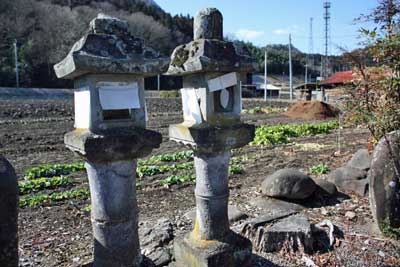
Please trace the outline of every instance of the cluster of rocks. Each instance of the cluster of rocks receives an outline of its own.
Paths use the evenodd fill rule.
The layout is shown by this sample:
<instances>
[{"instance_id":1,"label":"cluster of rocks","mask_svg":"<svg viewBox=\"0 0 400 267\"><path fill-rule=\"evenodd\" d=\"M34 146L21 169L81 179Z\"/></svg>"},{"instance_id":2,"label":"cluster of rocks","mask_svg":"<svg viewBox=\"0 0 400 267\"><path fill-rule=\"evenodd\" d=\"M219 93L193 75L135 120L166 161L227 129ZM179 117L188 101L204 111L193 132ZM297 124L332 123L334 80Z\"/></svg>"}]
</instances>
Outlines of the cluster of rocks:
<instances>
[{"instance_id":1,"label":"cluster of rocks","mask_svg":"<svg viewBox=\"0 0 400 267\"><path fill-rule=\"evenodd\" d=\"M296 169L282 169L266 177L261 186L262 191L264 196L254 200L251 204L260 210L260 215L254 218L248 220L240 226L241 233L247 237L253 242L253 246L256 250L264 252L275 252L283 249L288 248L294 251L301 250L309 253L320 248L320 240L328 240L325 245L326 250L331 246L334 227L331 223L326 223L320 226L312 224L305 215L301 213L316 197L333 196L337 193L337 189L335 185L327 181L312 178Z\"/></svg>"},{"instance_id":2,"label":"cluster of rocks","mask_svg":"<svg viewBox=\"0 0 400 267\"><path fill-rule=\"evenodd\" d=\"M368 172L371 166L371 157L367 149L359 149L353 156L349 162L345 165L335 170L328 175L327 180L336 185L340 189L348 191L352 191L362 196L367 196L369 189L369 183Z\"/></svg>"}]
</instances>

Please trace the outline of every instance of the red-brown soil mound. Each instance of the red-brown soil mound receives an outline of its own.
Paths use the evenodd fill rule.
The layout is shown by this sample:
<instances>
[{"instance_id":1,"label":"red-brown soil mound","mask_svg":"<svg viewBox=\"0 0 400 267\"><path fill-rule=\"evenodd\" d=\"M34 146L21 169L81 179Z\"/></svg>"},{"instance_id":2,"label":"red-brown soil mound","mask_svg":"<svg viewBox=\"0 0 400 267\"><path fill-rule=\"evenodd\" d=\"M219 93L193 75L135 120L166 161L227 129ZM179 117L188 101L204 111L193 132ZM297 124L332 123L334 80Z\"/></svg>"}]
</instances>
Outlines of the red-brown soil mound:
<instances>
[{"instance_id":1,"label":"red-brown soil mound","mask_svg":"<svg viewBox=\"0 0 400 267\"><path fill-rule=\"evenodd\" d=\"M299 101L289 107L289 108L285 115L292 118L313 119L322 119L331 118L337 116L339 112L339 110L332 106L324 102L316 101Z\"/></svg>"}]
</instances>

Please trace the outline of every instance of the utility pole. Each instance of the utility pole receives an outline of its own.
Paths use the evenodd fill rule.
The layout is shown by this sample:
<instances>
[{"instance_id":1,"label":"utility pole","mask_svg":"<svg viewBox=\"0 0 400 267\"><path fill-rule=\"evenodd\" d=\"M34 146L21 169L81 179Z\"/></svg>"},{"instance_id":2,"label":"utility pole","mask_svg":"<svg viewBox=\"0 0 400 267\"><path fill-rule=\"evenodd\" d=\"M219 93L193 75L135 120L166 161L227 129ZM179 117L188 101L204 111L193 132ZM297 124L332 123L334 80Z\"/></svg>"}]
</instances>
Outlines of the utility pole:
<instances>
[{"instance_id":1,"label":"utility pole","mask_svg":"<svg viewBox=\"0 0 400 267\"><path fill-rule=\"evenodd\" d=\"M293 76L292 69L292 61L291 44L291 34L289 34L289 79L290 95L290 100L293 100L293 83L292 74Z\"/></svg>"},{"instance_id":2,"label":"utility pole","mask_svg":"<svg viewBox=\"0 0 400 267\"><path fill-rule=\"evenodd\" d=\"M267 73L268 75L267 68L268 55L267 52L267 46L265 49L265 58L264 75L264 100L267 101Z\"/></svg>"},{"instance_id":3,"label":"utility pole","mask_svg":"<svg viewBox=\"0 0 400 267\"><path fill-rule=\"evenodd\" d=\"M157 90L160 91L160 86L161 88L160 81L160 75L157 75Z\"/></svg>"},{"instance_id":4,"label":"utility pole","mask_svg":"<svg viewBox=\"0 0 400 267\"><path fill-rule=\"evenodd\" d=\"M16 88L17 88L21 87L19 85L19 75L18 58L18 54L17 39L15 39L14 44L14 49L15 65L16 82Z\"/></svg>"}]
</instances>

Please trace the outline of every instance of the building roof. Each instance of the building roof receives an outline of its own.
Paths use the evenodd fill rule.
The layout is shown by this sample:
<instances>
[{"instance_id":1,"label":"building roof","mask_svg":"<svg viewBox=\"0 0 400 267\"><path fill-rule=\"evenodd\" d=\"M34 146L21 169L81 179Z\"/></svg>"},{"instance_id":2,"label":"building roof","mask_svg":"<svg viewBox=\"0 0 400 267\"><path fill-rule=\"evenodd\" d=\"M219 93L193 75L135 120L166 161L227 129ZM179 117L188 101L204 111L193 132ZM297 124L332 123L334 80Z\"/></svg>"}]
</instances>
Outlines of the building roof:
<instances>
[{"instance_id":1,"label":"building roof","mask_svg":"<svg viewBox=\"0 0 400 267\"><path fill-rule=\"evenodd\" d=\"M350 83L353 79L353 72L351 71L343 71L341 72L337 72L332 75L326 79L322 81L321 81L320 85L326 85L341 84Z\"/></svg>"}]
</instances>

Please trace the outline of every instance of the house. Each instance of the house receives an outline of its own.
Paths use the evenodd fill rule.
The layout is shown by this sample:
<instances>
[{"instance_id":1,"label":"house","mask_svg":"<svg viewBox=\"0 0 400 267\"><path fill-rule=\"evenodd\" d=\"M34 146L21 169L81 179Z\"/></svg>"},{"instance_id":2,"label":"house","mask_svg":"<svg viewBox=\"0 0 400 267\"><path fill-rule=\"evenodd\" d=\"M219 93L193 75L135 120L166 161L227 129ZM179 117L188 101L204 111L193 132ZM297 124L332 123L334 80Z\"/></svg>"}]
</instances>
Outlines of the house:
<instances>
[{"instance_id":1,"label":"house","mask_svg":"<svg viewBox=\"0 0 400 267\"><path fill-rule=\"evenodd\" d=\"M320 84L321 87L329 89L330 88L334 88L340 86L346 85L347 84L351 84L353 80L353 71L344 71L340 72L337 72L332 75L326 79L321 81Z\"/></svg>"}]
</instances>

